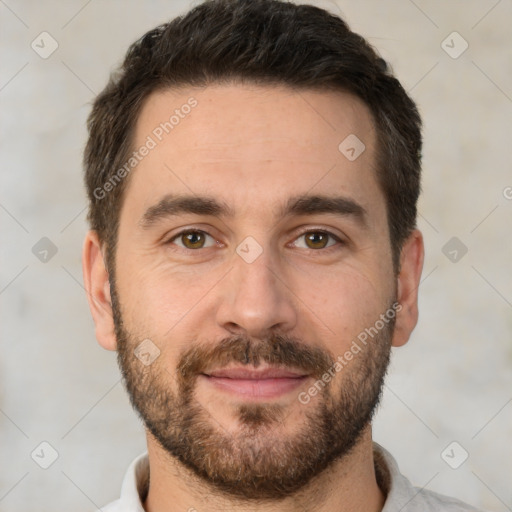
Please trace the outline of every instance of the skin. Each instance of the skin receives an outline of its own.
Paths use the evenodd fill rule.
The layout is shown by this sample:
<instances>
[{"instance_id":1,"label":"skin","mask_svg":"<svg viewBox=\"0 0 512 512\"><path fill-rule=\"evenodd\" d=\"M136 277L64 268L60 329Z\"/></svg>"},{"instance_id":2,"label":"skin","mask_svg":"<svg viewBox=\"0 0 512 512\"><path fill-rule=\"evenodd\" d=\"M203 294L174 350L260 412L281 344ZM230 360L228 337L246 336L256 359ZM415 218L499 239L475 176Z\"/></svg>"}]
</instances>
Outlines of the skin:
<instances>
[{"instance_id":1,"label":"skin","mask_svg":"<svg viewBox=\"0 0 512 512\"><path fill-rule=\"evenodd\" d=\"M160 360L172 376L181 352L196 340L213 344L227 335L241 333L256 339L277 329L336 355L344 354L361 331L373 325L395 297L400 304L391 345L405 345L418 320L417 293L423 262L423 235L416 229L402 247L400 274L393 273L385 200L375 176L375 131L369 110L358 98L343 92L294 91L284 87L231 84L153 93L146 102L137 123L134 147L139 147L161 122L193 96L199 103L132 171L121 212L116 263L117 289L127 330L138 339L159 340ZM370 424L348 456L332 465L301 492L278 503L240 503L211 489L207 491L147 433L151 478L150 492L144 505L147 512L196 509L200 510L278 511L315 510L381 511L385 498L376 481L373 462ZM105 267L105 251L95 232L86 235L83 254L84 280L99 342L105 349L116 350L108 274ZM208 195L232 207L233 218L186 214L165 218L146 228L140 224L145 211L170 194ZM340 216L332 213L281 217L278 210L289 198L302 194L341 195L358 203L366 210L365 226L351 215ZM236 432L239 427L233 405L244 399L200 383L195 393L198 401L224 430ZM287 409L287 416L274 434L282 439L292 434L316 401L303 405L297 399L297 392L311 387L311 378L301 389L272 399ZM349 161L337 148L349 134L356 134L367 148L355 161ZM183 238L170 239L187 227L207 231L204 249L186 249ZM254 262L248 264L235 250L248 235L254 238L264 251ZM303 231L329 232L344 242L331 238L325 248L309 248ZM333 388L340 389L342 378L333 380Z\"/></svg>"}]
</instances>

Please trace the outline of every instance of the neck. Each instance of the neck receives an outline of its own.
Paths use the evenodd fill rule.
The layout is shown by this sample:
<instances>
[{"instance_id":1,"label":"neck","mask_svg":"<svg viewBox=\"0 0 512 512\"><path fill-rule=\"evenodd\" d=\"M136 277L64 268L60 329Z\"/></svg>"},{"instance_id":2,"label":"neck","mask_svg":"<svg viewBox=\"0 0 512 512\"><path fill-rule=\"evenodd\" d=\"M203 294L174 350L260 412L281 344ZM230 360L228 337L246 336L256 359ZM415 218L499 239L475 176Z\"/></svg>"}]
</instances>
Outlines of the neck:
<instances>
[{"instance_id":1,"label":"neck","mask_svg":"<svg viewBox=\"0 0 512 512\"><path fill-rule=\"evenodd\" d=\"M146 512L159 512L182 511L199 512L205 510L212 512L231 510L242 512L294 512L298 510L307 510L313 512L381 512L386 498L378 486L375 474L371 428L369 425L351 452L320 474L299 493L278 501L258 502L242 501L223 494L197 478L164 450L148 432L147 437L150 472L150 482L148 494L143 506Z\"/></svg>"}]
</instances>

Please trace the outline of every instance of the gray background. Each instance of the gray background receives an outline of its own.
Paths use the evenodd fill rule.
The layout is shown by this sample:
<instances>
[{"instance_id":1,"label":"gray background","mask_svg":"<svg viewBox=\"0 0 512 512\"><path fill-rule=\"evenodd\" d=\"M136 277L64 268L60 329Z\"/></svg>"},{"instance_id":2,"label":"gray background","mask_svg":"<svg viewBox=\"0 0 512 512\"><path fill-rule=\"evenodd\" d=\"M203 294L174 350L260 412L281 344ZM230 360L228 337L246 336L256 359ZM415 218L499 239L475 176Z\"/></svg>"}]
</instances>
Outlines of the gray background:
<instances>
[{"instance_id":1,"label":"gray background","mask_svg":"<svg viewBox=\"0 0 512 512\"><path fill-rule=\"evenodd\" d=\"M0 87L2 163L0 200L1 246L0 285L1 312L0 409L0 511L94 510L117 497L126 467L145 447L143 430L124 393L114 355L97 345L82 283L80 253L85 230L85 199L81 175L81 155L86 137L85 122L93 97L101 90L130 43L146 31L192 6L190 1L30 1L0 0ZM512 0L436 1L326 0L312 3L345 15L352 28L367 37L392 64L401 81L420 106L425 123L424 175L419 224L426 238L426 261L420 292L420 322L409 344L395 351L382 405L375 422L374 438L392 452L413 484L449 494L492 511L512 510L512 235L512 180L510 152L512 127ZM47 31L59 46L47 59L31 49L32 40L40 54L51 50L51 40L40 32ZM60 455L47 470L37 465L51 462L51 449L43 441L49 443ZM455 470L442 457L455 466L462 461L465 449L470 457ZM458 445L443 452L455 440Z\"/></svg>"}]
</instances>

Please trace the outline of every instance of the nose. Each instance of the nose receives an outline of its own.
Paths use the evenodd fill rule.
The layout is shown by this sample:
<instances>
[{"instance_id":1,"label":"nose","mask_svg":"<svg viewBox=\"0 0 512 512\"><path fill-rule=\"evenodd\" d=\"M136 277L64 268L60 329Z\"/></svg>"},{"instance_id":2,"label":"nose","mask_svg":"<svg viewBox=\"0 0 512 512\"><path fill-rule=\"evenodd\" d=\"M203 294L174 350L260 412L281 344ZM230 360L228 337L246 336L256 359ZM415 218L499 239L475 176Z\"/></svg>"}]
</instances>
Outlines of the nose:
<instances>
[{"instance_id":1,"label":"nose","mask_svg":"<svg viewBox=\"0 0 512 512\"><path fill-rule=\"evenodd\" d=\"M283 269L270 254L264 251L257 259L251 262L246 261L236 253L233 258L233 268L222 282L217 292L218 296L217 321L218 325L233 334L244 334L251 337L260 338L267 336L276 330L282 333L292 330L296 325L298 314L296 305L297 301L294 296Z\"/></svg>"}]
</instances>

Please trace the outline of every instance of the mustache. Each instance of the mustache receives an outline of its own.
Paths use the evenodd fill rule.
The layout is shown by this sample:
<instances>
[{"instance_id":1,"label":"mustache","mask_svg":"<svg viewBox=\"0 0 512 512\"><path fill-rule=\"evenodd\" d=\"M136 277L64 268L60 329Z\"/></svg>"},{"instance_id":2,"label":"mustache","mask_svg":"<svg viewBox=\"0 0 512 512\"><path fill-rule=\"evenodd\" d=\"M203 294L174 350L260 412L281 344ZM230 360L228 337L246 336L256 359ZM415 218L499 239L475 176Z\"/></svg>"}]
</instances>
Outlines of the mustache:
<instances>
[{"instance_id":1,"label":"mustache","mask_svg":"<svg viewBox=\"0 0 512 512\"><path fill-rule=\"evenodd\" d=\"M181 357L177 368L178 376L185 382L189 382L200 374L212 368L222 368L233 362L258 367L262 362L275 366L292 367L319 378L334 364L335 358L326 350L309 346L294 338L278 334L255 341L244 335L237 335L223 339L215 345L205 344L194 346L184 352Z\"/></svg>"}]
</instances>

